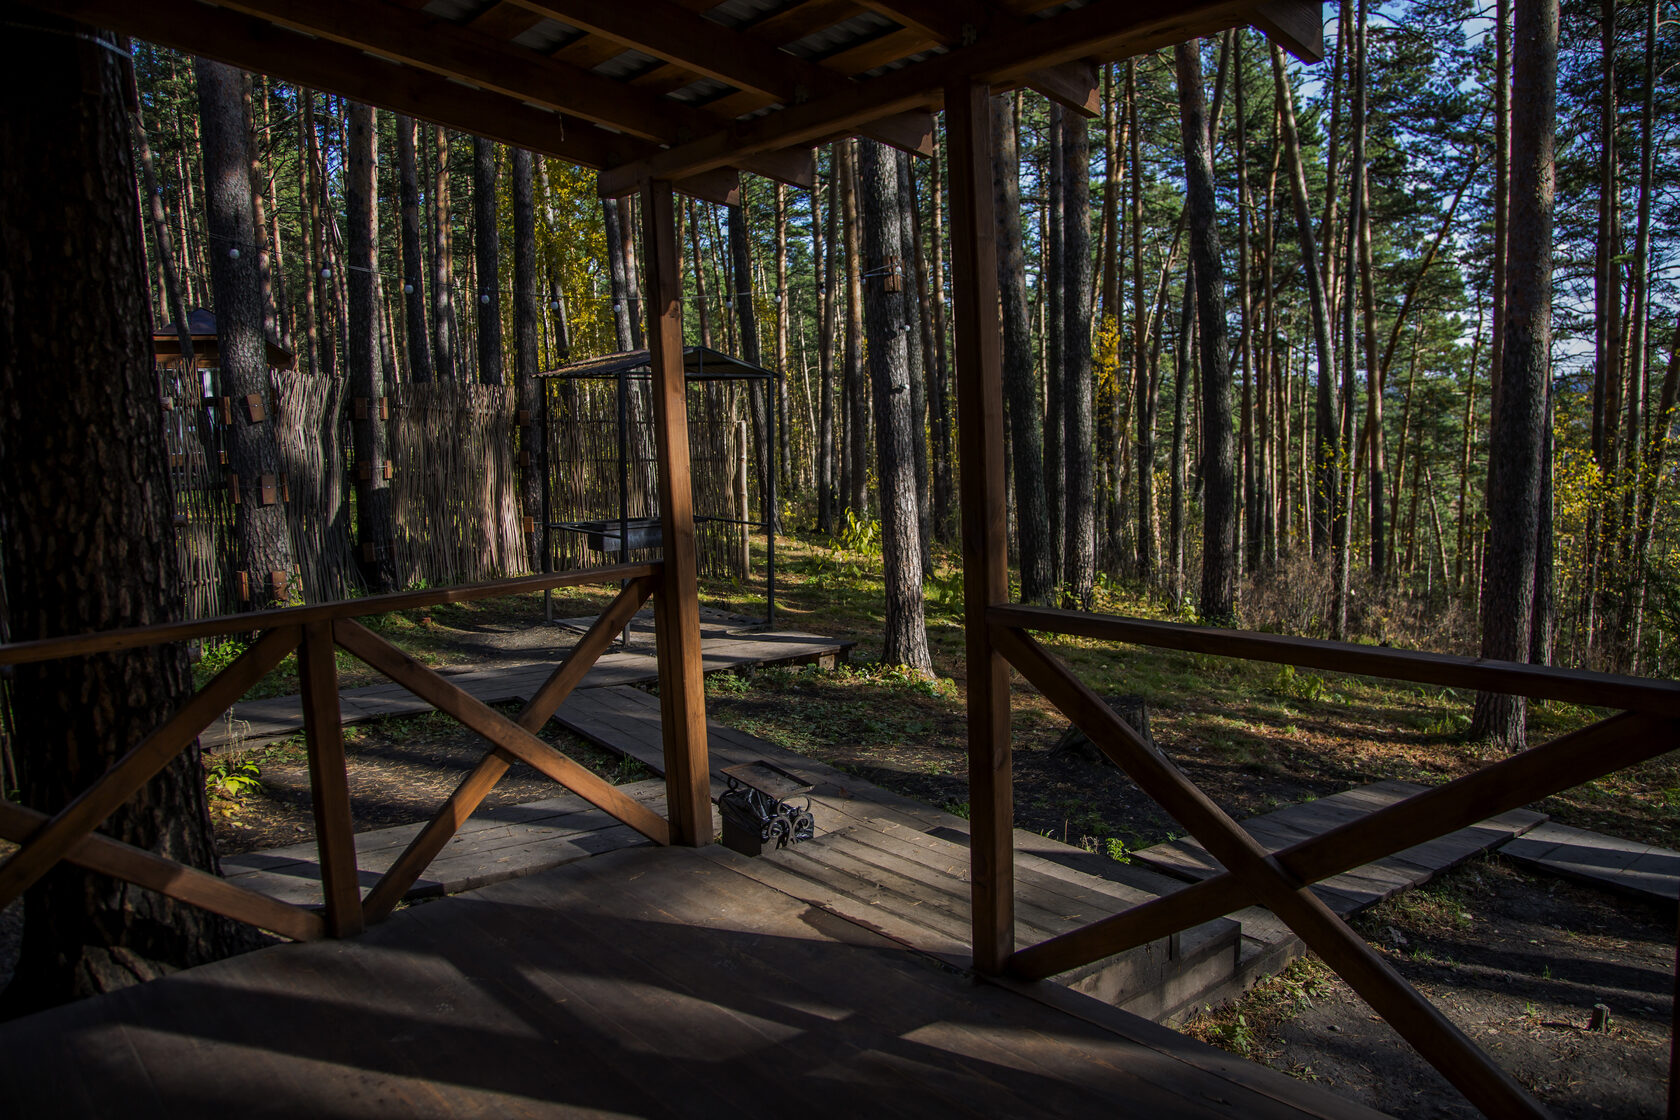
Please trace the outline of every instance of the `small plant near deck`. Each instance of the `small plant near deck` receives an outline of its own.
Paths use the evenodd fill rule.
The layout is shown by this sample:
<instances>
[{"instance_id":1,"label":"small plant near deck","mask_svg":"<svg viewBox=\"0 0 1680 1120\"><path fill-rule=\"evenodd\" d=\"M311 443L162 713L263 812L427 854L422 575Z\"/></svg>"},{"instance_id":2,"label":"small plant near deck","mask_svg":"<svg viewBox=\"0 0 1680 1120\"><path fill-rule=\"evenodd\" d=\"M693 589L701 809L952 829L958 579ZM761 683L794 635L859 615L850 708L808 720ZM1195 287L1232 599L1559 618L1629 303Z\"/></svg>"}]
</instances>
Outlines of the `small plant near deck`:
<instances>
[{"instance_id":1,"label":"small plant near deck","mask_svg":"<svg viewBox=\"0 0 1680 1120\"><path fill-rule=\"evenodd\" d=\"M249 794L260 791L262 787L260 768L255 762L247 759L218 758L209 765L206 772L206 790L214 798L237 801Z\"/></svg>"},{"instance_id":2,"label":"small plant near deck","mask_svg":"<svg viewBox=\"0 0 1680 1120\"><path fill-rule=\"evenodd\" d=\"M1283 665L1269 683L1267 691L1276 696L1302 703L1316 703L1325 698L1327 687L1323 678L1313 674L1298 674L1294 665Z\"/></svg>"}]
</instances>

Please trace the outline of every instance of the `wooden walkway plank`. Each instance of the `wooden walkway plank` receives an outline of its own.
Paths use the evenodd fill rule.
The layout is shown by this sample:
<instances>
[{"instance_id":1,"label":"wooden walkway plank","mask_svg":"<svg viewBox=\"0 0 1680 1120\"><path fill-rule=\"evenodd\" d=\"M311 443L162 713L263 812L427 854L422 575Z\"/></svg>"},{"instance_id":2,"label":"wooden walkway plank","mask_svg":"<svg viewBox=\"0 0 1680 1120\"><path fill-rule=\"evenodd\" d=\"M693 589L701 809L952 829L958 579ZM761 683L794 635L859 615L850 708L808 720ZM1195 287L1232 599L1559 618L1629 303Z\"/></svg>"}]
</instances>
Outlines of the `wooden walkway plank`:
<instances>
[{"instance_id":1,"label":"wooden walkway plank","mask_svg":"<svg viewBox=\"0 0 1680 1120\"><path fill-rule=\"evenodd\" d=\"M1637 896L1664 901L1680 901L1680 852L1548 822L1501 846L1499 853L1530 867Z\"/></svg>"}]
</instances>

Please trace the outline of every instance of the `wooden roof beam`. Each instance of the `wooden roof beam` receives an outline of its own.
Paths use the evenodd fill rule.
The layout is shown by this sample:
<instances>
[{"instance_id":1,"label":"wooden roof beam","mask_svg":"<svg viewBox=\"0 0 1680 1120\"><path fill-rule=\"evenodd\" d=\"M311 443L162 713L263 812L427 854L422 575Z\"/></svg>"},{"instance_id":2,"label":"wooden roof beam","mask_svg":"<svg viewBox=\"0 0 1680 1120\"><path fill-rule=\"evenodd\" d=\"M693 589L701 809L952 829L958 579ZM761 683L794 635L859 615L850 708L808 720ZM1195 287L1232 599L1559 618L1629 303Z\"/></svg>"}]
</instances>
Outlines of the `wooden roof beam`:
<instances>
[{"instance_id":1,"label":"wooden roof beam","mask_svg":"<svg viewBox=\"0 0 1680 1120\"><path fill-rule=\"evenodd\" d=\"M438 75L605 126L637 138L668 144L712 131L725 123L712 115L591 72L551 60L489 34L430 15L394 7L339 3L335 0L218 0L219 6L377 56L407 62ZM735 164L802 188L812 182L808 151L787 153L767 151ZM463 130L490 136L494 125L487 120ZM378 104L378 98L357 98Z\"/></svg>"},{"instance_id":2,"label":"wooden roof beam","mask_svg":"<svg viewBox=\"0 0 1680 1120\"><path fill-rule=\"evenodd\" d=\"M865 82L841 95L796 105L603 173L599 185L603 195L623 194L645 179L680 177L737 162L746 154L794 144L813 143L827 136L860 132L869 122L924 104L930 95L941 96L945 83L966 78L1001 86L1021 83L1031 72L1084 58L1110 59L1130 56L1247 23L1255 7L1253 0L1215 0L1199 3L1170 0L1101 0L1053 17L1029 22L1021 31L984 40Z\"/></svg>"},{"instance_id":3,"label":"wooden roof beam","mask_svg":"<svg viewBox=\"0 0 1680 1120\"><path fill-rule=\"evenodd\" d=\"M632 5L619 0L516 0L527 9L639 50L685 70L746 90L764 94L788 106L827 96L840 96L859 86L847 77L800 58L744 32L734 30L667 0L640 0ZM932 152L925 144L933 129L931 114L893 114L908 119L871 121L866 133L887 144L924 156Z\"/></svg>"},{"instance_id":4,"label":"wooden roof beam","mask_svg":"<svg viewBox=\"0 0 1680 1120\"><path fill-rule=\"evenodd\" d=\"M453 84L443 86L428 72L367 54L361 50L289 30L266 21L191 0L148 0L143 5L124 0L56 0L52 10L69 18L355 100L592 168L608 167L658 151L651 144L572 120L492 91ZM709 201L729 201L738 187L734 172L726 169L678 179L676 189Z\"/></svg>"},{"instance_id":5,"label":"wooden roof beam","mask_svg":"<svg viewBox=\"0 0 1680 1120\"><path fill-rule=\"evenodd\" d=\"M861 5L894 20L949 47L967 46L987 37L1020 33L1031 21L995 3L947 0L858 0ZM1041 69L1028 74L1021 84L1092 120L1100 114L1097 70L1089 61L1079 60Z\"/></svg>"},{"instance_id":6,"label":"wooden roof beam","mask_svg":"<svg viewBox=\"0 0 1680 1120\"><path fill-rule=\"evenodd\" d=\"M1322 9L1320 0L1266 0L1259 4L1251 15L1251 23L1299 60L1310 64L1322 61L1325 55Z\"/></svg>"}]
</instances>

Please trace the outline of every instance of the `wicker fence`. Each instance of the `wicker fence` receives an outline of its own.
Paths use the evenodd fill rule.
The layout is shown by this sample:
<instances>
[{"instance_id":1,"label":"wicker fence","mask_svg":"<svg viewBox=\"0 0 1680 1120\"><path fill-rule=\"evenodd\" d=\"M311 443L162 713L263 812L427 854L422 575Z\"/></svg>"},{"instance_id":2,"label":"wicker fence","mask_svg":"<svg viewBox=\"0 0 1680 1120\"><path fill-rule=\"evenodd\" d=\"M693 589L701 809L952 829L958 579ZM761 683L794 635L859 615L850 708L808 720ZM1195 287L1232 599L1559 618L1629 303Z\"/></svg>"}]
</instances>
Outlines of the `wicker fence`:
<instances>
[{"instance_id":1,"label":"wicker fence","mask_svg":"<svg viewBox=\"0 0 1680 1120\"><path fill-rule=\"evenodd\" d=\"M506 387L436 383L400 385L390 401L389 433L393 464L392 485L398 579L405 587L423 581L435 587L477 582L529 571L523 535L513 448L514 392Z\"/></svg>"},{"instance_id":2,"label":"wicker fence","mask_svg":"<svg viewBox=\"0 0 1680 1120\"><path fill-rule=\"evenodd\" d=\"M398 580L404 586L444 586L528 572L522 537L513 442L513 395L508 389L450 383L402 386L387 404ZM305 373L274 371L270 391L293 560L295 593L306 602L337 601L362 587L355 557L354 489L349 478L346 383ZM234 512L226 486L225 441L230 412L222 400L217 369L187 372L174 363L159 370L186 618L204 618L240 609L233 581Z\"/></svg>"}]
</instances>

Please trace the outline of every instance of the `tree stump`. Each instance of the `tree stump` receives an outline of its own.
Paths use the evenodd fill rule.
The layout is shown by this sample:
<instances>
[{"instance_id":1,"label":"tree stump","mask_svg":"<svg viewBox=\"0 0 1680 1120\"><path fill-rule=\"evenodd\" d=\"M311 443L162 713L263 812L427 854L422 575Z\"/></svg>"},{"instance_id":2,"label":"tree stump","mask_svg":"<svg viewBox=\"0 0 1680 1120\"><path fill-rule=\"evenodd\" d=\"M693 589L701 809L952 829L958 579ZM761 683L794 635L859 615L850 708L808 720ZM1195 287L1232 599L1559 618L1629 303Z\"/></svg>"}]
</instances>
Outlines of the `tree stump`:
<instances>
[{"instance_id":1,"label":"tree stump","mask_svg":"<svg viewBox=\"0 0 1680 1120\"><path fill-rule=\"evenodd\" d=\"M1050 752L1052 757L1074 759L1096 765L1115 765L1109 757L1076 726L1070 725ZM1132 728L1150 747L1155 746L1149 724L1149 708L1145 697L1133 694L1105 696L1104 701L1110 709Z\"/></svg>"}]
</instances>

